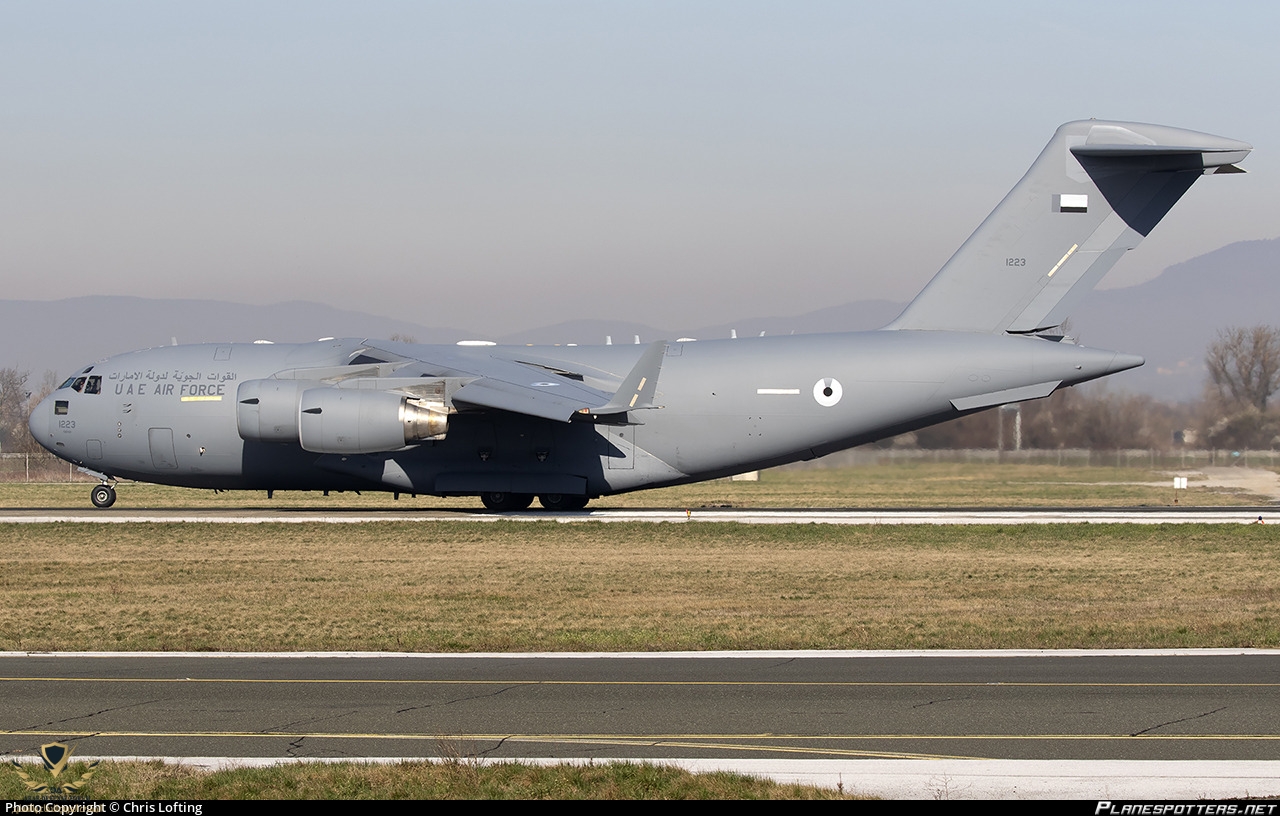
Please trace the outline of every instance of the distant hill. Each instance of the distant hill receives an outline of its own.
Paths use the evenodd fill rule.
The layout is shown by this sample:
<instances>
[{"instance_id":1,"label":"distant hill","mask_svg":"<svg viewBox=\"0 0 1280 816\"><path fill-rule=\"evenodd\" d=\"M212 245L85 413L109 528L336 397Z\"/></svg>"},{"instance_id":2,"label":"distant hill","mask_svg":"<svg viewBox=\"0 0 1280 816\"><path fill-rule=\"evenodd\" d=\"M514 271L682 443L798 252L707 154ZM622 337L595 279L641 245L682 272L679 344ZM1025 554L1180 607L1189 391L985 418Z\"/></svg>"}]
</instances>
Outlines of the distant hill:
<instances>
[{"instance_id":1,"label":"distant hill","mask_svg":"<svg viewBox=\"0 0 1280 816\"><path fill-rule=\"evenodd\" d=\"M1147 365L1114 378L1112 387L1167 399L1191 399L1201 395L1206 376L1204 353L1221 329L1231 326L1280 325L1280 239L1235 243L1166 269L1156 278L1137 286L1091 292L1070 321L1070 333L1085 345L1142 354L1147 358Z\"/></svg>"},{"instance_id":2,"label":"distant hill","mask_svg":"<svg viewBox=\"0 0 1280 816\"><path fill-rule=\"evenodd\" d=\"M30 370L37 382L47 368L63 375L104 356L176 341L180 343L270 340L281 342L307 341L330 336L388 337L396 333L424 343L453 343L463 339L488 339L504 343L564 344L625 343L675 337L726 338L735 330L739 337L876 329L893 319L905 304L880 300L851 302L796 316L759 316L703 327L657 327L621 321L578 320L493 338L461 329L422 325L300 300L258 307L217 301L88 296L56 301L0 301L0 365ZM1071 319L1068 331L1085 345L1143 354L1148 365L1110 380L1112 388L1170 399L1193 399L1201 393L1205 376L1203 353L1220 329L1233 325L1280 324L1280 239L1236 243L1169 268L1151 281L1137 286L1092 292Z\"/></svg>"},{"instance_id":3,"label":"distant hill","mask_svg":"<svg viewBox=\"0 0 1280 816\"><path fill-rule=\"evenodd\" d=\"M425 326L336 308L312 302L297 301L261 306L204 300L155 299L111 296L87 296L55 301L0 301L0 366L29 369L37 382L47 368L64 375L97 359L119 353L176 342L187 343L268 340L280 342L310 341L321 337L354 336L389 337L393 332L412 337L419 342L452 343L470 336L461 330Z\"/></svg>"}]
</instances>

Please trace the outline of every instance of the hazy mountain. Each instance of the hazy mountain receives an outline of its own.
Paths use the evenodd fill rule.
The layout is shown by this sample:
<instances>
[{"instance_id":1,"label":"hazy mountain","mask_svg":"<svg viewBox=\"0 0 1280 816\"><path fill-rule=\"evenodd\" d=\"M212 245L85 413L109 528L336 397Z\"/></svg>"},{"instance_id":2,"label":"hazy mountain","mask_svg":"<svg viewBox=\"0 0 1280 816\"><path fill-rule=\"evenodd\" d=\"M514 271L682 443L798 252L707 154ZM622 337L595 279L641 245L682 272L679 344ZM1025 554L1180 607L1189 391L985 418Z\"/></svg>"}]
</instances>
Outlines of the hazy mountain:
<instances>
[{"instance_id":1,"label":"hazy mountain","mask_svg":"<svg viewBox=\"0 0 1280 816\"><path fill-rule=\"evenodd\" d=\"M1113 388L1175 399L1192 399L1201 394L1205 381L1204 352L1220 330L1230 326L1280 325L1280 239L1235 243L1164 270L1157 278L1133 287L1091 292L1071 319L1069 332L1085 345L1140 354L1147 358L1147 365L1112 378Z\"/></svg>"},{"instance_id":2,"label":"hazy mountain","mask_svg":"<svg viewBox=\"0 0 1280 816\"><path fill-rule=\"evenodd\" d=\"M283 342L311 341L322 337L353 336L387 337L396 332L427 343L452 343L470 336L464 331L438 327L429 327L303 301L256 306L209 300L153 299L111 296L87 296L55 301L22 301L0 300L0 366L13 366L30 370L37 381L47 368L64 375L97 359L122 352L166 344L264 340Z\"/></svg>"},{"instance_id":3,"label":"hazy mountain","mask_svg":"<svg viewBox=\"0 0 1280 816\"><path fill-rule=\"evenodd\" d=\"M661 327L601 319L579 320L499 337L480 337L466 330L416 324L304 301L254 306L215 301L89 296L57 301L0 301L0 365L29 369L37 381L47 368L63 375L100 357L162 344L269 339L280 342L306 341L329 336L389 337L393 332L426 343L453 343L463 339L488 339L505 343L565 344L626 343L676 337L727 338L735 329L738 337L874 329L893 319L905 305L886 301L856 301L790 317L760 316L704 327ZM1113 389L1149 393L1162 398L1191 399L1201 394L1205 376L1203 360L1206 347L1226 326L1280 323L1280 239L1237 243L1169 268L1153 280L1137 286L1092 292L1071 320L1069 332L1083 344L1145 355L1148 365L1110 380Z\"/></svg>"}]
</instances>

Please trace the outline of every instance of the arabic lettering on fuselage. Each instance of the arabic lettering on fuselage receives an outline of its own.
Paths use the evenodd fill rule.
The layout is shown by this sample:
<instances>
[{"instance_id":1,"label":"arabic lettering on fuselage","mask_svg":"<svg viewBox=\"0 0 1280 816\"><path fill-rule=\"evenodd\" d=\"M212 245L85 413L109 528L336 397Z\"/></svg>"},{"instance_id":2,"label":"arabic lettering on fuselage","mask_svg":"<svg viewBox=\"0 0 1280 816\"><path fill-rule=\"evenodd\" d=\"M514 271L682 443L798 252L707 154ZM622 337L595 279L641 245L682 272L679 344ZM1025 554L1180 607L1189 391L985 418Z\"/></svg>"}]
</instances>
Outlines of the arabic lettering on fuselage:
<instances>
[{"instance_id":1,"label":"arabic lettering on fuselage","mask_svg":"<svg viewBox=\"0 0 1280 816\"><path fill-rule=\"evenodd\" d=\"M191 371L178 369L161 371L149 370L116 371L109 374L107 379L116 381L115 395L160 396L221 396L226 394L226 384L237 380L237 375L234 371L214 372Z\"/></svg>"}]
</instances>

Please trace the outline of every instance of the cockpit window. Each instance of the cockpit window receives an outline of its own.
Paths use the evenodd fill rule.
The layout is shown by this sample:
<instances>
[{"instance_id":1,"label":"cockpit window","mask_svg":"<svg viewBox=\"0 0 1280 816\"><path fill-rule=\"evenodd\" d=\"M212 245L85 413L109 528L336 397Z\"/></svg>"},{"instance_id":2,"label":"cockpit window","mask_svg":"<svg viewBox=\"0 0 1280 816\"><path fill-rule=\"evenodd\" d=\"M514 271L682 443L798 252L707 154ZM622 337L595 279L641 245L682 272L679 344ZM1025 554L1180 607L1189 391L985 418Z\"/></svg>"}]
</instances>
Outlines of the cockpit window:
<instances>
[{"instance_id":1,"label":"cockpit window","mask_svg":"<svg viewBox=\"0 0 1280 816\"><path fill-rule=\"evenodd\" d=\"M58 390L71 387L75 379L74 375L65 380L58 388Z\"/></svg>"},{"instance_id":2,"label":"cockpit window","mask_svg":"<svg viewBox=\"0 0 1280 816\"><path fill-rule=\"evenodd\" d=\"M86 394L97 394L101 393L101 376L95 375L87 378L85 385L84 392Z\"/></svg>"},{"instance_id":3,"label":"cockpit window","mask_svg":"<svg viewBox=\"0 0 1280 816\"><path fill-rule=\"evenodd\" d=\"M87 378L83 376L80 376L75 379L71 387L77 392L82 392L84 386Z\"/></svg>"}]
</instances>

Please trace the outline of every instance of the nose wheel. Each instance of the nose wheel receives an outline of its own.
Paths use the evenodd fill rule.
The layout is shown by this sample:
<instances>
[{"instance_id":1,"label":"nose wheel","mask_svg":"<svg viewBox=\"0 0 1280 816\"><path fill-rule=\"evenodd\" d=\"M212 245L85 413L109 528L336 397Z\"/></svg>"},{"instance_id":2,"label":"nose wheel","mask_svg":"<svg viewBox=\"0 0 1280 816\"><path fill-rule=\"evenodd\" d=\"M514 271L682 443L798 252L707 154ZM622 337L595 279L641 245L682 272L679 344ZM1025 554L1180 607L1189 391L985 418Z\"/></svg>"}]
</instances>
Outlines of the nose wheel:
<instances>
[{"instance_id":1,"label":"nose wheel","mask_svg":"<svg viewBox=\"0 0 1280 816\"><path fill-rule=\"evenodd\" d=\"M91 496L91 501L95 507L106 509L110 507L116 502L116 492L113 486L106 484L101 484L92 489Z\"/></svg>"}]
</instances>

